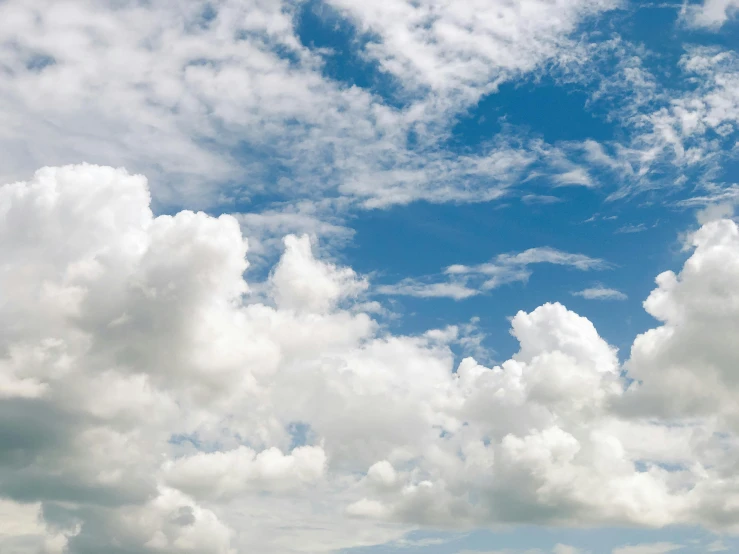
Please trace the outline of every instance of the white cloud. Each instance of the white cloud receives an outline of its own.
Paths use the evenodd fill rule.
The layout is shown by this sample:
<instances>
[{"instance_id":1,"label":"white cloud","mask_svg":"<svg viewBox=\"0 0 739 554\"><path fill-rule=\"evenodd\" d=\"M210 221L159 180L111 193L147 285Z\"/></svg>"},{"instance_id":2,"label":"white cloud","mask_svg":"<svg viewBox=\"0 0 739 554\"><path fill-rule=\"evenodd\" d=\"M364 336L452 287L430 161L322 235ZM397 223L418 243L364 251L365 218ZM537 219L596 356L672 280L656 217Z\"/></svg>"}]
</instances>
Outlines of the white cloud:
<instances>
[{"instance_id":1,"label":"white cloud","mask_svg":"<svg viewBox=\"0 0 739 554\"><path fill-rule=\"evenodd\" d=\"M291 235L285 238L285 253L275 268L270 278L273 289L272 293L278 308L320 313L326 312L335 307L338 302L347 297L354 297L368 287L366 280L358 279L354 271L348 268L340 268L327 264L315 265L311 247L310 238L306 235L299 238Z\"/></svg>"},{"instance_id":2,"label":"white cloud","mask_svg":"<svg viewBox=\"0 0 739 554\"><path fill-rule=\"evenodd\" d=\"M717 219L731 218L734 215L735 205L739 199L739 187L733 185L716 194L700 197L695 197L682 201L677 205L687 207L700 207L696 214L696 218L701 225Z\"/></svg>"},{"instance_id":3,"label":"white cloud","mask_svg":"<svg viewBox=\"0 0 739 554\"><path fill-rule=\"evenodd\" d=\"M49 529L43 522L40 503L19 503L8 500L0 499L0 549L5 552L21 554L63 554L67 539L62 535L55 533L53 529Z\"/></svg>"},{"instance_id":4,"label":"white cloud","mask_svg":"<svg viewBox=\"0 0 739 554\"><path fill-rule=\"evenodd\" d=\"M716 28L720 27L739 10L739 0L704 0L702 5L689 5L684 8L683 17L687 19L690 24L699 27L703 27Z\"/></svg>"},{"instance_id":5,"label":"white cloud","mask_svg":"<svg viewBox=\"0 0 739 554\"><path fill-rule=\"evenodd\" d=\"M560 198L555 196L545 195L528 194L521 197L521 200L526 204L530 204L534 205L539 204L551 204L563 202Z\"/></svg>"},{"instance_id":6,"label":"white cloud","mask_svg":"<svg viewBox=\"0 0 739 554\"><path fill-rule=\"evenodd\" d=\"M627 295L615 289L610 288L599 285L597 286L588 288L572 293L573 295L582 297L591 300L623 300L627 299Z\"/></svg>"},{"instance_id":7,"label":"white cloud","mask_svg":"<svg viewBox=\"0 0 739 554\"><path fill-rule=\"evenodd\" d=\"M505 132L479 154L459 156L438 147L447 138L453 117L474 105L483 94L494 91L498 84L555 60L567 63L571 35L581 21L615 6L611 0L480 2L463 7L451 0L415 3L403 0L376 2L328 2L354 22L359 33L374 37L359 55L378 64L395 79L405 105L397 107L371 91L329 79L324 74L325 58L301 44L295 26L304 3L285 0L164 1L155 3L30 0L8 0L0 5L0 61L6 76L0 85L3 126L0 130L0 164L3 181L27 178L38 165L88 162L125 167L151 175L156 203L167 206L238 206L259 195L290 203L338 195L371 208L423 199L435 202L477 202L498 198L535 163L546 163L540 146ZM419 138L415 147L408 144L409 132ZM352 202L333 206L344 211Z\"/></svg>"},{"instance_id":8,"label":"white cloud","mask_svg":"<svg viewBox=\"0 0 739 554\"><path fill-rule=\"evenodd\" d=\"M719 196L732 184L723 182L727 165L735 156L739 111L736 90L739 62L733 50L715 46L701 46L694 43L683 45L684 54L667 75L663 64L654 64L656 51L638 43L632 43L617 35L579 45L584 52L576 57L581 60L554 70L553 76L562 87L576 83L590 90L587 106L592 113L601 114L616 125L622 138L599 141L592 139L559 142L548 150L555 151L570 169L562 172L596 177L591 183L616 183L609 195L610 201L657 188L687 189L692 186L700 196ZM686 13L692 13L700 7L685 5ZM556 181L556 172L550 171L549 176ZM678 5L665 7L678 10ZM589 184L586 177L581 184Z\"/></svg>"},{"instance_id":9,"label":"white cloud","mask_svg":"<svg viewBox=\"0 0 739 554\"><path fill-rule=\"evenodd\" d=\"M541 263L570 266L583 271L592 270L599 270L608 268L609 264L600 259L588 257L589 256L564 252L548 247L540 247L536 248L532 248L517 254L504 254L497 256L496 261L502 265L527 265Z\"/></svg>"},{"instance_id":10,"label":"white cloud","mask_svg":"<svg viewBox=\"0 0 739 554\"><path fill-rule=\"evenodd\" d=\"M615 234L627 234L640 233L645 231L650 228L644 223L640 223L638 224L631 224L625 225L616 229Z\"/></svg>"},{"instance_id":11,"label":"white cloud","mask_svg":"<svg viewBox=\"0 0 739 554\"><path fill-rule=\"evenodd\" d=\"M512 549L496 550L470 550L466 549L458 552L457 554L544 554L544 552L540 549L514 550Z\"/></svg>"},{"instance_id":12,"label":"white cloud","mask_svg":"<svg viewBox=\"0 0 739 554\"><path fill-rule=\"evenodd\" d=\"M249 247L250 259L253 264L255 259L261 264L271 262L274 255L281 251L283 237L289 234L300 235L308 235L314 244L320 241L333 249L345 244L354 236L354 231L344 225L334 212L340 211L341 207L310 202L302 202L295 205L281 206L259 212L232 214L240 222L243 234L249 237Z\"/></svg>"},{"instance_id":13,"label":"white cloud","mask_svg":"<svg viewBox=\"0 0 739 554\"><path fill-rule=\"evenodd\" d=\"M660 543L654 543L634 545L619 547L613 549L612 554L664 554L682 549L684 545L680 545L671 543L662 542Z\"/></svg>"},{"instance_id":14,"label":"white cloud","mask_svg":"<svg viewBox=\"0 0 739 554\"><path fill-rule=\"evenodd\" d=\"M693 237L695 251L679 275L663 273L645 308L664 324L636 338L626 369L638 383L626 387L615 349L602 339L591 322L556 303L511 318L512 333L521 347L510 359L490 368L469 357L456 366L450 345L470 330L449 327L414 336L392 335L350 303L365 281L351 270L315 258L308 238L291 237L265 288L267 296L257 298L244 281L246 242L234 217L189 212L153 217L144 178L114 169L87 165L43 169L32 180L0 187L0 353L1 509L23 504L12 522L3 521L2 546L15 545L22 531L32 553L44 544L76 554L111 551L222 554L249 551L270 553L321 552L394 541L419 524L459 529L496 524L698 526L735 531L737 497L736 336L738 228L728 219L707 223ZM519 263L566 263L582 269L602 267L603 261L549 250L533 250L501 258Z\"/></svg>"},{"instance_id":15,"label":"white cloud","mask_svg":"<svg viewBox=\"0 0 739 554\"><path fill-rule=\"evenodd\" d=\"M440 298L444 297L459 300L465 299L480 294L479 290L467 287L464 283L447 282L427 283L408 278L392 285L383 285L376 287L375 292L384 295L397 295L412 296L422 298Z\"/></svg>"},{"instance_id":16,"label":"white cloud","mask_svg":"<svg viewBox=\"0 0 739 554\"><path fill-rule=\"evenodd\" d=\"M289 455L284 455L278 448L271 448L257 453L243 445L234 450L205 453L200 452L165 465L164 470L167 484L200 497L234 498L242 495L248 490L281 491L289 490L303 484L309 484L321 478L325 472L326 456L321 447L307 446L295 448Z\"/></svg>"},{"instance_id":17,"label":"white cloud","mask_svg":"<svg viewBox=\"0 0 739 554\"><path fill-rule=\"evenodd\" d=\"M589 141L583 145L588 160L609 171L615 172L623 183L609 198L615 199L631 193L661 187L676 187L691 183L697 184L699 190L713 196L721 196L726 185L720 182L724 162L732 157L739 121L739 97L736 92L739 81L739 62L735 52L714 47L687 46L679 64L682 87L676 88L659 86L654 76L643 77L635 95L644 99L640 101L631 94L634 83L624 74L611 78L602 93L603 99L618 105L611 114L631 136L627 142L604 145ZM640 74L647 72L637 65ZM620 106L625 98L628 104Z\"/></svg>"},{"instance_id":18,"label":"white cloud","mask_svg":"<svg viewBox=\"0 0 739 554\"><path fill-rule=\"evenodd\" d=\"M531 274L530 265L546 263L556 265L570 266L582 271L607 269L609 265L603 260L582 255L564 252L548 247L537 247L518 253L500 254L491 262L474 266L469 266L458 264L450 266L444 271L449 281L433 282L431 278L419 279L407 278L395 284L377 286L374 292L384 295L402 295L423 298L437 298L444 297L461 300L475 296L486 290L490 290L510 283L527 281Z\"/></svg>"},{"instance_id":19,"label":"white cloud","mask_svg":"<svg viewBox=\"0 0 739 554\"><path fill-rule=\"evenodd\" d=\"M739 416L733 397L736 392L734 373L738 356L730 339L738 325L736 291L733 284L739 276L736 253L739 248L739 230L732 220L710 221L692 235L690 242L694 252L679 274L669 271L657 276L657 287L644 303L646 311L662 322L661 326L638 336L634 342L630 359L627 364L630 375L643 383L636 383L632 400L643 399L638 405L666 416L674 414L692 415L720 414L732 420Z\"/></svg>"},{"instance_id":20,"label":"white cloud","mask_svg":"<svg viewBox=\"0 0 739 554\"><path fill-rule=\"evenodd\" d=\"M583 271L609 269L609 264L602 259L594 258L585 255L565 252L549 247L535 247L519 253L500 254L491 262L473 266L459 265L449 266L446 270L446 274L458 276L477 276L485 279L482 285L482 289L492 289L508 283L525 281L530 277L531 271L528 266L543 263L556 265L567 266Z\"/></svg>"},{"instance_id":21,"label":"white cloud","mask_svg":"<svg viewBox=\"0 0 739 554\"><path fill-rule=\"evenodd\" d=\"M382 69L400 79L407 86L428 87L435 91L452 92L464 98L477 98L482 90L491 90L497 83L523 71L530 71L543 61L555 56L559 49L569 45L567 35L584 19L615 7L619 4L608 0L580 0L567 2L555 0L526 0L519 2L504 0L495 3L476 1L461 5L451 0L413 2L409 0L387 0L370 4L341 0L328 1L354 19L361 30L372 33L374 37L368 48L368 54L379 62Z\"/></svg>"},{"instance_id":22,"label":"white cloud","mask_svg":"<svg viewBox=\"0 0 739 554\"><path fill-rule=\"evenodd\" d=\"M553 178L556 184L560 186L574 185L578 185L590 187L594 185L592 179L585 169L581 168L577 168L554 176Z\"/></svg>"},{"instance_id":23,"label":"white cloud","mask_svg":"<svg viewBox=\"0 0 739 554\"><path fill-rule=\"evenodd\" d=\"M568 545L561 544L557 544L552 551L553 554L583 554L582 550L572 546Z\"/></svg>"},{"instance_id":24,"label":"white cloud","mask_svg":"<svg viewBox=\"0 0 739 554\"><path fill-rule=\"evenodd\" d=\"M483 550L467 550L459 551L458 554L545 554L545 551L537 548L535 549L528 549L524 550L516 549L508 549L491 551L489 550L481 551ZM558 544L551 550L551 554L586 554L579 549L568 545Z\"/></svg>"}]
</instances>

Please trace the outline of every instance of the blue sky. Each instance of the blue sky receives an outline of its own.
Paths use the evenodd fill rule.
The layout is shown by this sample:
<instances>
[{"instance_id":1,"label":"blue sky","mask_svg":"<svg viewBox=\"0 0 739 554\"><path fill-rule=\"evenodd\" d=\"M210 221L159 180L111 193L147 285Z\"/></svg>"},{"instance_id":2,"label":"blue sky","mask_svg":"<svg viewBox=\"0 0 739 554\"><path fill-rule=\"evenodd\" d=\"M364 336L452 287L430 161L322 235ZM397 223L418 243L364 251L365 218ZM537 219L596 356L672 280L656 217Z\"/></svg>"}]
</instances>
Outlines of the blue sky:
<instances>
[{"instance_id":1,"label":"blue sky","mask_svg":"<svg viewBox=\"0 0 739 554\"><path fill-rule=\"evenodd\" d=\"M695 223L695 210L680 206L680 201L700 195L700 172L676 187L679 170L664 177L669 182L649 185L659 188L613 201L608 197L625 185L621 179L594 166L586 167L597 187L552 186L551 175L525 176L512 192L498 201L454 205L423 202L352 213L349 225L356 234L350 244L337 255L362 273L376 273L375 282L386 283L409 277L437 277L448 265L482 263L500 254L541 246L603 258L614 266L607 271L583 273L555 266L538 267L528 282L512 284L466 300L396 298L403 317L392 323L404 331L420 332L431 322L465 321L476 316L484 319L485 330L493 337L488 345L507 357L516 345L506 340L507 318L519 309L530 310L546 301L561 301L595 322L604 337L627 352L634 335L649 328L655 321L640 309L659 272L680 267L688 255L680 249L679 235ZM622 89L612 103L594 98L604 79L614 72L615 57L608 55L588 61L590 73L577 83L545 71L510 80L449 120L445 138L436 147L451 155L480 153L504 131L521 140L540 140L550 145L595 141L601 144L629 142L634 132L613 116L614 104L630 102L630 91ZM694 89L694 85L674 76L686 44L728 47L736 46L736 34L731 21L719 30L699 31L679 25L681 5L631 2L581 26L578 32L595 34L595 40L607 41L617 34L628 48L643 51L640 63L671 93ZM334 49L325 58L324 72L328 77L373 91L387 103L403 105L402 89L358 54L370 38L330 7L319 2L303 6L298 33L305 46ZM572 293L599 284L622 291L629 298L621 302L595 302L576 297ZM717 178L730 183L734 178L729 160Z\"/></svg>"},{"instance_id":2,"label":"blue sky","mask_svg":"<svg viewBox=\"0 0 739 554\"><path fill-rule=\"evenodd\" d=\"M739 229L734 217L739 191L739 1L640 2L632 0L196 0L185 2L5 0L0 8L0 253L0 398L6 399L8 457L0 450L0 550L14 554L307 552L457 554L639 554L739 552L737 380L739 314Z\"/></svg>"}]
</instances>

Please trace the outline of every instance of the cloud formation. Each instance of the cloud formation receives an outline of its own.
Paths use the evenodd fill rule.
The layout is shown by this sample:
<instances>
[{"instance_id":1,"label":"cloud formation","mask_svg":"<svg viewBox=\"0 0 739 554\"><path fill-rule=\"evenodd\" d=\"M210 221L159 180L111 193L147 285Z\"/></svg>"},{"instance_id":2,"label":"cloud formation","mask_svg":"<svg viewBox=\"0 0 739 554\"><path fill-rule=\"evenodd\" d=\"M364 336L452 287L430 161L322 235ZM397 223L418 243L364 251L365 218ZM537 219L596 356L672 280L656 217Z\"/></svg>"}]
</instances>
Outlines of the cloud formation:
<instances>
[{"instance_id":1,"label":"cloud formation","mask_svg":"<svg viewBox=\"0 0 739 554\"><path fill-rule=\"evenodd\" d=\"M264 286L269 293L264 302L252 297L245 281L247 243L235 218L189 212L153 217L145 179L119 169L84 165L42 169L30 180L0 187L0 353L0 431L4 446L0 459L0 497L10 518L0 546L27 552L148 552L227 554L249 550L264 552L325 551L392 540L418 525L465 529L497 523L660 526L682 524L736 531L737 479L736 334L739 323L739 226L727 219L708 222L692 236L693 253L680 273L664 272L644 306L662 325L637 337L624 368L590 321L554 303L514 315L510 324L520 350L501 365L487 368L471 357L455 366L449 330L432 330L420 336L391 335L367 313L350 308L368 284L354 271L315 259L308 237L287 237L283 256ZM522 261L565 259L586 269L603 262L544 251L529 251L504 258Z\"/></svg>"},{"instance_id":2,"label":"cloud formation","mask_svg":"<svg viewBox=\"0 0 739 554\"><path fill-rule=\"evenodd\" d=\"M691 182L700 196L704 194L719 197L731 189L730 176L725 173L727 162L734 159L739 121L739 101L736 92L739 75L739 61L735 51L712 45L686 45L674 69L681 76L677 82L665 81L659 67L648 69L645 60L652 54L617 41L596 47L593 55L595 59L599 48L615 57L613 77L601 79L599 90L590 97L595 103L608 101L604 107L620 125L626 136L618 141L598 142L590 139L569 146L570 150L581 150L592 171L600 170L617 176L621 184L609 196L613 199L656 188L678 189Z\"/></svg>"},{"instance_id":3,"label":"cloud formation","mask_svg":"<svg viewBox=\"0 0 739 554\"><path fill-rule=\"evenodd\" d=\"M379 294L393 296L411 296L421 298L451 298L455 300L462 300L480 294L478 289L468 287L465 283L459 282L445 282L427 283L411 278L407 278L393 285L380 285L374 290Z\"/></svg>"},{"instance_id":4,"label":"cloud formation","mask_svg":"<svg viewBox=\"0 0 739 554\"><path fill-rule=\"evenodd\" d=\"M550 247L534 247L518 253L499 254L492 262L471 266L458 264L450 266L445 270L446 275L483 278L482 289L489 290L510 283L528 280L531 274L529 266L537 264L549 264L570 267L581 271L600 270L608 269L610 265L604 260L581 254L564 252Z\"/></svg>"},{"instance_id":5,"label":"cloud formation","mask_svg":"<svg viewBox=\"0 0 739 554\"><path fill-rule=\"evenodd\" d=\"M447 267L444 272L445 282L434 281L429 277L423 279L407 278L395 284L378 286L375 290L378 294L414 296L421 298L434 298L445 297L457 300L462 300L510 283L526 282L532 274L531 265L540 264L549 264L569 267L582 271L609 269L610 265L602 259L594 258L581 254L568 253L549 247L535 247L519 253L507 253L496 256L492 262L470 266L457 264Z\"/></svg>"},{"instance_id":6,"label":"cloud formation","mask_svg":"<svg viewBox=\"0 0 739 554\"><path fill-rule=\"evenodd\" d=\"M462 8L455 2L393 0L366 5L338 0L323 2L354 28L364 56L398 85L398 98L327 77L327 54L302 43L298 21L310 4L297 0L200 0L177 2L9 0L0 5L0 65L5 76L0 85L3 126L0 130L0 177L5 181L24 178L41 165L87 161L132 169L151 175L155 202L171 208L239 205L260 194L291 203L339 196L366 207L382 207L422 199L434 202L478 202L498 198L533 165L548 165L546 149L516 132L503 133L480 151L460 156L439 146L447 139L453 119L503 82L549 63L567 63L572 34L581 22L615 6L611 0L480 2Z\"/></svg>"}]
</instances>

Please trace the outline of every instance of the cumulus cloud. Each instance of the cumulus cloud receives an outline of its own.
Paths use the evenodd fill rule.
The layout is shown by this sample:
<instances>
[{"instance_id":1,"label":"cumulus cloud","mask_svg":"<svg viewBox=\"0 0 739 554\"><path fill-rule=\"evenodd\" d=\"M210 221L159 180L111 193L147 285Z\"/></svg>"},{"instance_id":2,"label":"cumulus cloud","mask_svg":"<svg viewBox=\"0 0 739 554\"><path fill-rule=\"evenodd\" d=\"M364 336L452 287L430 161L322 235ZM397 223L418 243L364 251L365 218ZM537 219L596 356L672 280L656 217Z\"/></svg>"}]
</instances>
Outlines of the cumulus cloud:
<instances>
[{"instance_id":1,"label":"cumulus cloud","mask_svg":"<svg viewBox=\"0 0 739 554\"><path fill-rule=\"evenodd\" d=\"M235 218L186 211L154 217L145 178L107 167L82 165L41 169L31 180L0 186L0 394L0 499L13 520L3 520L0 546L27 552L183 552L204 554L318 552L394 541L418 525L463 529L502 523L561 525L702 525L712 529L736 530L737 481L736 336L739 229L730 219L707 223L692 236L694 252L679 274L664 273L644 306L662 325L637 337L625 367L590 321L555 303L514 315L510 326L520 348L510 359L489 368L469 356L457 364L449 344L460 338L458 329L436 329L417 336L393 335L353 304L367 284L361 275L316 257L309 237L288 236L283 256L264 283L245 283L247 243ZM600 267L603 261L536 249L504 257L522 263L566 261L582 269Z\"/></svg>"},{"instance_id":2,"label":"cumulus cloud","mask_svg":"<svg viewBox=\"0 0 739 554\"><path fill-rule=\"evenodd\" d=\"M164 467L166 483L186 492L191 491L201 497L238 497L248 490L284 491L305 483L311 483L322 477L326 462L326 455L320 447L307 446L295 448L289 455L284 455L278 448L271 448L257 453L243 445L234 450L210 452L201 452L169 463Z\"/></svg>"},{"instance_id":3,"label":"cumulus cloud","mask_svg":"<svg viewBox=\"0 0 739 554\"><path fill-rule=\"evenodd\" d=\"M272 293L278 308L312 312L325 312L331 310L342 298L354 296L367 288L367 282L358 278L351 268L341 268L327 264L315 264L309 236L297 237L291 235L285 238L285 253L273 271L270 281L273 288Z\"/></svg>"},{"instance_id":4,"label":"cumulus cloud","mask_svg":"<svg viewBox=\"0 0 739 554\"><path fill-rule=\"evenodd\" d=\"M662 322L661 326L638 336L634 342L630 359L627 364L630 376L638 380L634 385L634 398L648 395L652 400L645 400L638 405L664 414L722 415L736 421L739 413L732 397L736 392L735 364L739 361L729 337L735 332L737 325L736 317L738 301L734 283L739 273L739 267L735 253L739 247L739 228L732 220L716 220L708 222L691 236L690 245L695 249L680 273L664 272L657 277L657 287L643 304L647 312Z\"/></svg>"},{"instance_id":5,"label":"cumulus cloud","mask_svg":"<svg viewBox=\"0 0 739 554\"><path fill-rule=\"evenodd\" d=\"M281 312L263 305L243 305L248 288L244 281L246 243L234 218L187 212L153 218L145 179L119 170L88 165L41 169L31 181L2 186L0 200L3 257L0 266L3 332L2 382L4 455L0 475L0 494L17 502L42 502L45 521L67 536L70 552L106 549L115 536L126 535L126 548L141 551L229 552L234 533L214 513L168 483L174 483L202 500L250 490L280 490L321 478L326 458L319 445L299 447L289 452L288 427L267 416L261 425L242 427L244 420L237 412L258 412L266 406L258 401L267 377L301 351L315 348L324 354L346 341L353 342L371 332L373 325L367 315L344 313L328 318L319 314L358 286L350 271L311 261L308 238L288 238L289 251L273 274L275 303L284 306ZM265 337L268 327L280 328L281 346ZM190 452L193 443L218 445L218 451ZM313 280L301 282L295 271L307 271Z\"/></svg>"}]
</instances>

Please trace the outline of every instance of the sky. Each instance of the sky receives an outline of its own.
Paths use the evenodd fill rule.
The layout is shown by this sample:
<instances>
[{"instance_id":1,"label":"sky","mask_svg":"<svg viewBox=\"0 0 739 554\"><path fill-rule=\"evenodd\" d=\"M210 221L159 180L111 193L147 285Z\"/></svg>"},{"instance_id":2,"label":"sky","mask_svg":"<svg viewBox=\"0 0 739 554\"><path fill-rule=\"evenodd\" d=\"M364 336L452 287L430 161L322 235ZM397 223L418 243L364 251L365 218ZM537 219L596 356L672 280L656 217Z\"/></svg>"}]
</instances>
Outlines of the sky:
<instances>
[{"instance_id":1,"label":"sky","mask_svg":"<svg viewBox=\"0 0 739 554\"><path fill-rule=\"evenodd\" d=\"M10 554L694 554L739 552L739 221L739 1L526 0L0 0L0 552Z\"/></svg>"}]
</instances>

